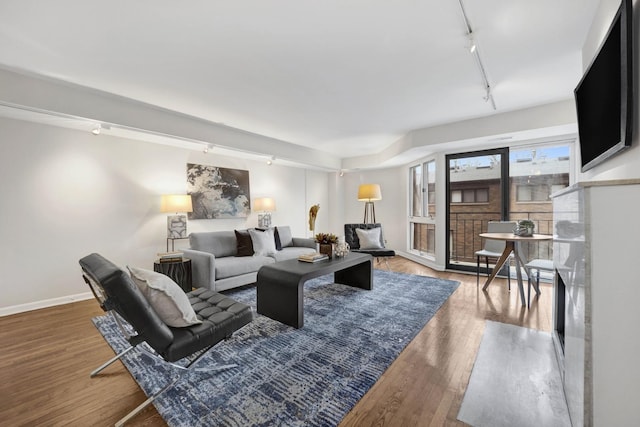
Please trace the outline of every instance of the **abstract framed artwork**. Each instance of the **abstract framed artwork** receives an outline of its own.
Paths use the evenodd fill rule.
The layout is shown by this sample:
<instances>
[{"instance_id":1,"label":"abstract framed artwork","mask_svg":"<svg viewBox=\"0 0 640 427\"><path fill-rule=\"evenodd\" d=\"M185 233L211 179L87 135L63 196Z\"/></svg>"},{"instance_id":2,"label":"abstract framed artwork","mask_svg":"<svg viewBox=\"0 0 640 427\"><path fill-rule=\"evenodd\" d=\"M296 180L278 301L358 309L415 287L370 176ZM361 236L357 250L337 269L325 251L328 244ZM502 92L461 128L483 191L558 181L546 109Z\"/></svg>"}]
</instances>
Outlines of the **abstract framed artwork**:
<instances>
[{"instance_id":1,"label":"abstract framed artwork","mask_svg":"<svg viewBox=\"0 0 640 427\"><path fill-rule=\"evenodd\" d=\"M251 212L250 205L249 172L245 170L234 169L187 163L187 193L192 196L193 212L188 213L188 219L247 218Z\"/></svg>"}]
</instances>

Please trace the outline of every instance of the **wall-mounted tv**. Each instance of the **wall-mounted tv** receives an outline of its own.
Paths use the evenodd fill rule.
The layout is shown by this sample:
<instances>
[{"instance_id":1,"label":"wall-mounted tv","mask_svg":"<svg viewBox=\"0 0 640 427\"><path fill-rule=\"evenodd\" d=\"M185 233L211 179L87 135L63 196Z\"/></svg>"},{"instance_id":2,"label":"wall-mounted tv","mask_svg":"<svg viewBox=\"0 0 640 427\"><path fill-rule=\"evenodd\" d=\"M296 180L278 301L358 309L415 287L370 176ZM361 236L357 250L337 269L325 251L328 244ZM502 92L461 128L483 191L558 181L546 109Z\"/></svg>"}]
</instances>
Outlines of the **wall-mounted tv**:
<instances>
[{"instance_id":1,"label":"wall-mounted tv","mask_svg":"<svg viewBox=\"0 0 640 427\"><path fill-rule=\"evenodd\" d=\"M623 0L597 53L574 91L577 113L582 172L590 169L631 145L633 122L633 102L634 84L632 0Z\"/></svg>"}]
</instances>

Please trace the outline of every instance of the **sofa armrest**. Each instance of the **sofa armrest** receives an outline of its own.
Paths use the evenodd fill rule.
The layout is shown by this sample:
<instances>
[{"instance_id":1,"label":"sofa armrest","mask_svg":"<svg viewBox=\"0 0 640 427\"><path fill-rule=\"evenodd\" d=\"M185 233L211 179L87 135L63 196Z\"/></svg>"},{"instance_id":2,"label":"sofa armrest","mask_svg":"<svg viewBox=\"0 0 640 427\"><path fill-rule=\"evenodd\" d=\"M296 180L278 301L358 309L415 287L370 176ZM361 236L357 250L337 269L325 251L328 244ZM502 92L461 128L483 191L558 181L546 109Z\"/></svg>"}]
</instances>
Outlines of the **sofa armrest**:
<instances>
[{"instance_id":1,"label":"sofa armrest","mask_svg":"<svg viewBox=\"0 0 640 427\"><path fill-rule=\"evenodd\" d=\"M211 253L190 249L182 249L185 258L191 259L192 271L192 282L194 287L203 287L215 291L215 256Z\"/></svg>"},{"instance_id":2,"label":"sofa armrest","mask_svg":"<svg viewBox=\"0 0 640 427\"><path fill-rule=\"evenodd\" d=\"M312 238L305 238L293 237L292 239L294 248L295 247L307 247L315 249L316 247L316 243L314 239Z\"/></svg>"}]
</instances>

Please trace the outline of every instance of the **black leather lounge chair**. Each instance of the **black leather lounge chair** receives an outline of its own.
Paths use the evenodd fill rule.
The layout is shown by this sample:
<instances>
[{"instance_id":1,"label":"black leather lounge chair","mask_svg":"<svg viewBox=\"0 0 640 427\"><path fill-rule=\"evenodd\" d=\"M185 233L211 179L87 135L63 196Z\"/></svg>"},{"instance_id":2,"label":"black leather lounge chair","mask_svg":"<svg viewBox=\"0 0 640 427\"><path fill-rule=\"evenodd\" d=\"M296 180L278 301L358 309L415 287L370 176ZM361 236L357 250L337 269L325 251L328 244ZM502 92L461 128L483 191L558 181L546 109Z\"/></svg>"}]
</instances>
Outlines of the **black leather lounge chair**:
<instances>
[{"instance_id":1,"label":"black leather lounge chair","mask_svg":"<svg viewBox=\"0 0 640 427\"><path fill-rule=\"evenodd\" d=\"M351 251L369 254L376 258L378 263L383 258L388 269L390 270L388 263L387 258L395 256L395 251L391 249L385 248L385 243L382 231L382 227L380 223L358 223L354 224L344 224L345 242L349 244ZM365 248L361 243L356 230L371 230L375 228L380 228L379 238L375 243Z\"/></svg>"},{"instance_id":2,"label":"black leather lounge chair","mask_svg":"<svg viewBox=\"0 0 640 427\"><path fill-rule=\"evenodd\" d=\"M253 320L251 307L237 302L221 294L200 288L188 293L189 302L202 323L178 328L169 326L161 320L127 272L123 270L100 255L95 253L82 258L79 262L83 272L83 276L104 311L114 318L131 346L115 356L91 373L92 377L133 349L137 348L178 368L185 373L197 363L207 350ZM123 425L161 394L175 385L182 378L179 376L154 395L150 397L118 422L116 426ZM224 365L206 369L211 370L229 369L238 365ZM188 363L184 366L171 363L179 360L188 357ZM145 346L136 347L145 341L155 352L148 351ZM121 319L127 322L132 328L125 327Z\"/></svg>"}]
</instances>

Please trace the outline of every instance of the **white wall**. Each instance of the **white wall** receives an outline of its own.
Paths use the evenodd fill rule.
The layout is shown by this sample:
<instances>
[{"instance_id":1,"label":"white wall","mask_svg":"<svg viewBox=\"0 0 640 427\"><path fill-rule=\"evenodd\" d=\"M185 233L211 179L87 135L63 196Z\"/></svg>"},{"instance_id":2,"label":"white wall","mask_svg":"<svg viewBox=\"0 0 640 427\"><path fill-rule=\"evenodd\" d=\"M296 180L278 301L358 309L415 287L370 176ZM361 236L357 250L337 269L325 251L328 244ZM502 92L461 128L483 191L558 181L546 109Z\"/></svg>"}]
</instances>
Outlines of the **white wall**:
<instances>
[{"instance_id":1,"label":"white wall","mask_svg":"<svg viewBox=\"0 0 640 427\"><path fill-rule=\"evenodd\" d=\"M186 162L249 170L251 197L270 196L276 200L277 210L272 216L274 225L291 225L294 236L306 236L308 212L307 201L316 201L328 206L328 173L274 165L270 166L256 161L225 157L194 151L103 135L94 136L89 133L10 119L0 119L0 168L3 178L0 182L0 194L2 217L0 228L3 243L0 247L0 315L12 312L14 306L35 303L45 300L64 302L88 291L81 278L77 259L91 252L98 252L120 265L130 264L151 269L156 252L165 251L166 215L159 212L160 194L186 192ZM245 219L192 220L188 222L189 231L226 230L257 225L257 214L252 214ZM318 225L329 225L329 219L320 213Z\"/></svg>"},{"instance_id":2,"label":"white wall","mask_svg":"<svg viewBox=\"0 0 640 427\"><path fill-rule=\"evenodd\" d=\"M407 205L407 194L406 171L404 167L346 173L344 177L344 220L338 235L344 235L344 223L362 223L364 218L364 203L357 200L358 188L360 184L375 183L381 185L382 200L375 202L376 221L382 224L387 247L400 251L406 251Z\"/></svg>"},{"instance_id":3,"label":"white wall","mask_svg":"<svg viewBox=\"0 0 640 427\"><path fill-rule=\"evenodd\" d=\"M638 251L633 234L612 235L611 231L616 229L615 224L628 223L633 215L637 217L637 209L611 209L618 198L618 206L630 206L636 204L640 194L634 191L624 188L593 188L594 197L606 191L598 201L591 204L592 220L601 219L600 229L594 229L594 238L591 257L595 262L593 266L591 301L586 302L592 306L592 327L593 425L638 425L638 411L633 404L640 399L637 386L640 373L637 367L638 336L636 332L638 290L636 280L630 279L635 273L633 266ZM640 120L640 110L637 97L640 71L637 67L635 74L636 98L634 102L635 124L631 147L579 176L579 181L597 181L640 178L640 138L638 127ZM602 0L583 48L583 61L584 69L590 63L602 40L620 4L620 0ZM638 1L634 1L634 57L636 68L640 57L640 46L638 34L640 30L640 13ZM631 225L631 234L636 229Z\"/></svg>"}]
</instances>

